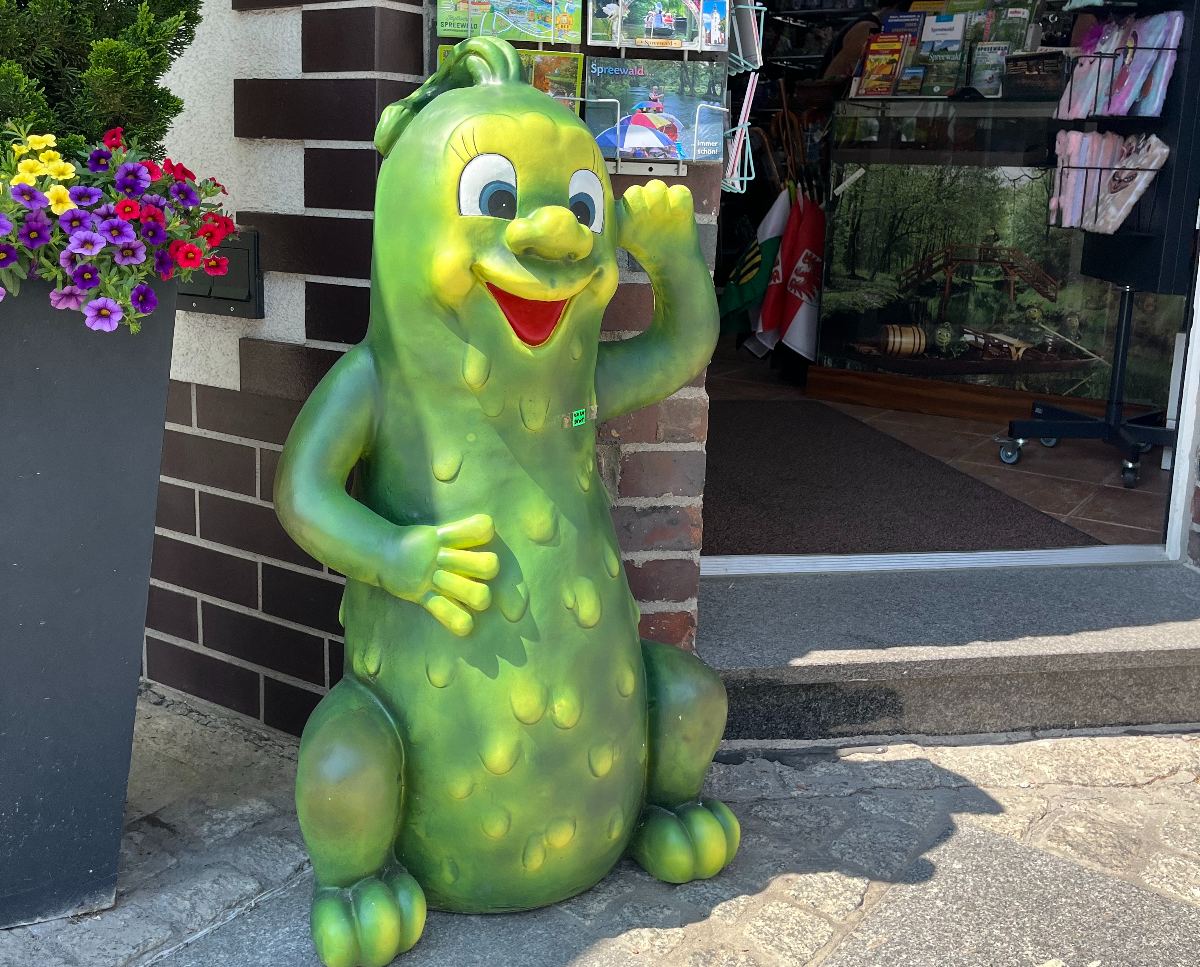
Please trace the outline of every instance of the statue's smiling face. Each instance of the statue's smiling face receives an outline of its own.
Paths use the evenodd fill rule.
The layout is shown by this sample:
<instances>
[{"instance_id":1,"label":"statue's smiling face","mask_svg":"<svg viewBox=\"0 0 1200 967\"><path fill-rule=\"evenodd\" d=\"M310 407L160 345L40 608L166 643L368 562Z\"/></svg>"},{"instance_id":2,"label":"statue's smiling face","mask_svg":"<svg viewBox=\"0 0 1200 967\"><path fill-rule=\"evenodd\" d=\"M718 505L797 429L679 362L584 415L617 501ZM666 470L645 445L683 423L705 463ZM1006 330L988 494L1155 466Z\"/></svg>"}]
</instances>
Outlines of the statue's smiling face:
<instances>
[{"instance_id":1,"label":"statue's smiling face","mask_svg":"<svg viewBox=\"0 0 1200 967\"><path fill-rule=\"evenodd\" d=\"M476 115L456 126L444 148L446 167L439 175L448 216L434 256L432 283L440 302L456 309L484 294L495 307L496 321L505 320L517 339L531 348L550 342L574 300L592 287L611 296L617 273L614 250L616 230L612 193L600 151L589 133L571 114L562 122L548 112L565 110L547 98L546 109Z\"/></svg>"}]
</instances>

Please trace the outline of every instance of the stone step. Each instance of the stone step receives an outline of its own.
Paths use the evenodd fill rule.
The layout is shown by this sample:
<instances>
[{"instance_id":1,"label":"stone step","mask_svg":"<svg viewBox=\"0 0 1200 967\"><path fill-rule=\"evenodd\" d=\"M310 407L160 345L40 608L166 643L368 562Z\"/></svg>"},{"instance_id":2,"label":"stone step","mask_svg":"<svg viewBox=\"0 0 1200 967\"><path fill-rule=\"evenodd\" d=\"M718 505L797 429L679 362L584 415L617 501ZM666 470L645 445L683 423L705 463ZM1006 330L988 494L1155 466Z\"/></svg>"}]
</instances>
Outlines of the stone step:
<instances>
[{"instance_id":1,"label":"stone step","mask_svg":"<svg viewBox=\"0 0 1200 967\"><path fill-rule=\"evenodd\" d=\"M1126 566L1056 567L725 577L706 576L700 581L698 653L723 674L731 700L726 739L804 739L866 735L944 735L1040 729L1195 722L1200 719L1200 573L1182 564L1147 564Z\"/></svg>"}]
</instances>

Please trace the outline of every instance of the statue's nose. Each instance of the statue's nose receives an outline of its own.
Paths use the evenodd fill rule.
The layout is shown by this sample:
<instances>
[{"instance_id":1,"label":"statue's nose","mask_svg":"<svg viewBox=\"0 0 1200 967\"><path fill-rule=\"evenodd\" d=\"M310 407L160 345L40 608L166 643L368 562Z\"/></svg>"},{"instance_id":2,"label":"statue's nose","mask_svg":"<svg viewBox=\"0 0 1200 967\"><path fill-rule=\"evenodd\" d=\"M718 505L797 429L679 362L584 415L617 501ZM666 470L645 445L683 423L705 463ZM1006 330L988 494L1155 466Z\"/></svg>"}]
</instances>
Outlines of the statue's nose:
<instances>
[{"instance_id":1,"label":"statue's nose","mask_svg":"<svg viewBox=\"0 0 1200 967\"><path fill-rule=\"evenodd\" d=\"M561 206L543 206L528 216L511 220L505 231L505 243L516 256L535 256L546 260L575 261L585 258L590 254L593 245L592 232L580 223L570 210Z\"/></svg>"}]
</instances>

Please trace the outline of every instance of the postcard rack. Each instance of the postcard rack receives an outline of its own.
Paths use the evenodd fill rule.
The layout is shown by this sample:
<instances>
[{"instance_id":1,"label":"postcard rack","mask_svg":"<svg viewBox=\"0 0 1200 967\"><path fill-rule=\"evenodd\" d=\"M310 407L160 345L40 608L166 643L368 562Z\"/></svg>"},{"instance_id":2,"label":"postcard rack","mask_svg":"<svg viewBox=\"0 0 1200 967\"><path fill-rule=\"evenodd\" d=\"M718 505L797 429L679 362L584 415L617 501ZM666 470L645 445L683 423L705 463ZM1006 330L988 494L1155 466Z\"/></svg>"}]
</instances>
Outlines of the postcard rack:
<instances>
[{"instance_id":1,"label":"postcard rack","mask_svg":"<svg viewBox=\"0 0 1200 967\"><path fill-rule=\"evenodd\" d=\"M1165 92L1159 92L1157 112L1150 114L1139 114L1096 109L1098 105L1112 105L1115 94L1120 91L1122 65L1131 62L1140 54L1153 54L1155 58L1172 55L1177 57L1184 53L1179 46L1127 46L1116 52L1096 52L1075 54L1070 58L1063 93L1060 100L1060 112L1063 105L1068 106L1068 116L1064 117L1056 110L1056 118L1060 120L1135 120L1152 121L1161 116ZM1071 112L1071 107L1077 104L1091 105L1082 113L1077 115ZM1152 66L1144 83L1148 83L1158 67ZM1080 80L1087 67L1094 64L1094 68L1085 79ZM1167 86L1171 73L1163 83Z\"/></svg>"},{"instance_id":2,"label":"postcard rack","mask_svg":"<svg viewBox=\"0 0 1200 967\"><path fill-rule=\"evenodd\" d=\"M1157 176L1160 169L1139 167L1059 165L1056 170L1054 202L1070 187L1082 195L1083 203L1075 213L1064 212L1060 206L1057 210L1058 220L1051 221L1052 225L1111 236L1119 231L1126 235L1148 235L1152 233L1157 211ZM1127 212L1119 218L1101 206L1106 195L1114 197L1126 191L1138 192Z\"/></svg>"},{"instance_id":3,"label":"postcard rack","mask_svg":"<svg viewBox=\"0 0 1200 967\"><path fill-rule=\"evenodd\" d=\"M728 60L727 71L730 76L759 69L763 62L762 46L766 6L752 2L734 2L730 8L728 38Z\"/></svg>"}]
</instances>

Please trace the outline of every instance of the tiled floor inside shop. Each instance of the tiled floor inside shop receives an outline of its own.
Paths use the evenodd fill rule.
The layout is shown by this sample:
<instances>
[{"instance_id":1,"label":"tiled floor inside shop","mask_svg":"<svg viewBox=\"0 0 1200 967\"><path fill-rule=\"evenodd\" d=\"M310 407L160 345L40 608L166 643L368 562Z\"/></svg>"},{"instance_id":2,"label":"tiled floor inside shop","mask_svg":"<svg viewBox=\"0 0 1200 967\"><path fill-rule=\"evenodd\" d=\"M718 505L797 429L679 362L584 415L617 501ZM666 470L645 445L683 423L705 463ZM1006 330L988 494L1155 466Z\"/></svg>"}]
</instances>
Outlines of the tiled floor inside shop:
<instances>
[{"instance_id":1,"label":"tiled floor inside shop","mask_svg":"<svg viewBox=\"0 0 1200 967\"><path fill-rule=\"evenodd\" d=\"M828 404L1022 502L1056 518L1106 544L1151 544L1162 543L1171 473L1160 469L1162 451L1156 449L1142 459L1141 479L1135 490L1122 487L1119 454L1114 448L1097 441L1064 440L1050 450L1033 441L1024 447L1019 465L1001 465L993 436L1007 427L990 423L840 403ZM790 400L806 398L803 390L783 381L767 362L726 346L725 339L708 371L706 386L712 400ZM710 447L709 461L721 459Z\"/></svg>"}]
</instances>

